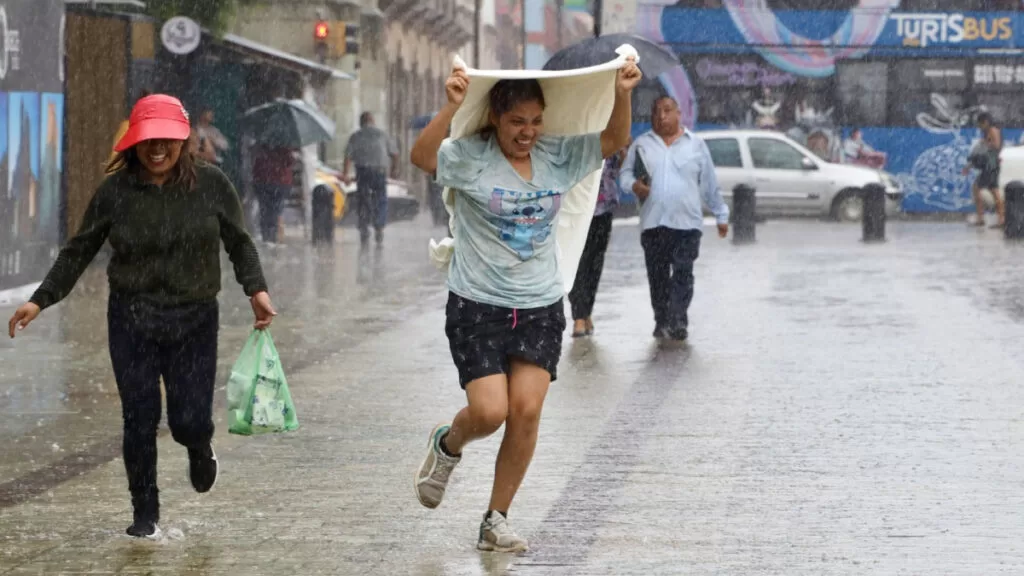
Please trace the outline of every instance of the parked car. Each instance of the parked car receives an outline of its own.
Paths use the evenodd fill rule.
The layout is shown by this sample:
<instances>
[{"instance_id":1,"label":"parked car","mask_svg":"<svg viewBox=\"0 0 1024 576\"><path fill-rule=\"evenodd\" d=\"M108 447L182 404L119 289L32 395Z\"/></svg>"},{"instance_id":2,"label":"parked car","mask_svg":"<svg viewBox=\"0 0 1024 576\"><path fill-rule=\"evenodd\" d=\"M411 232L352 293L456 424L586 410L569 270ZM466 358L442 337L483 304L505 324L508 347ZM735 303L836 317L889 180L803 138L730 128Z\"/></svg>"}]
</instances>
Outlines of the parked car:
<instances>
[{"instance_id":1,"label":"parked car","mask_svg":"<svg viewBox=\"0 0 1024 576\"><path fill-rule=\"evenodd\" d=\"M1017 180L1024 182L1024 146L1005 146L1000 153L1000 168L999 189L1005 191L1006 185L1012 181ZM987 199L991 204L991 199Z\"/></svg>"},{"instance_id":2,"label":"parked car","mask_svg":"<svg viewBox=\"0 0 1024 576\"><path fill-rule=\"evenodd\" d=\"M731 208L733 189L740 184L746 184L756 188L757 212L761 215L818 215L842 221L860 221L863 214L863 202L859 192L866 185L876 183L885 187L887 199L887 213L897 213L903 196L898 184L893 176L883 171L866 167L828 162L785 135L777 132L760 130L724 130L720 131L702 131L697 133L707 144L712 156L724 198Z\"/></svg>"}]
</instances>

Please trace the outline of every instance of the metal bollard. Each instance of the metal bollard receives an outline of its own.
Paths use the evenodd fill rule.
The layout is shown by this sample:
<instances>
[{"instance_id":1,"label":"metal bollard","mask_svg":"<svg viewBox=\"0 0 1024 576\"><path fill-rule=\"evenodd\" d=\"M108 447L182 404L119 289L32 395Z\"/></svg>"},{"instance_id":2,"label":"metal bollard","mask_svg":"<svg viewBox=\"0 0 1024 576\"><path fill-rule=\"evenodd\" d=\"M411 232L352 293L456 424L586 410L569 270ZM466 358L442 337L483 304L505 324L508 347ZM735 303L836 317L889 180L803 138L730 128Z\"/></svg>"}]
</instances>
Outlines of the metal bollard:
<instances>
[{"instance_id":1,"label":"metal bollard","mask_svg":"<svg viewBox=\"0 0 1024 576\"><path fill-rule=\"evenodd\" d=\"M863 242L885 242L886 204L885 189L879 184L869 184L862 189L863 206Z\"/></svg>"},{"instance_id":2,"label":"metal bollard","mask_svg":"<svg viewBox=\"0 0 1024 576\"><path fill-rule=\"evenodd\" d=\"M747 244L754 243L756 239L756 189L746 184L738 184L733 191L733 209L732 213L733 229L733 244Z\"/></svg>"},{"instance_id":3,"label":"metal bollard","mask_svg":"<svg viewBox=\"0 0 1024 576\"><path fill-rule=\"evenodd\" d=\"M313 190L312 215L312 240L313 244L325 243L330 244L334 242L334 232L335 224L333 219L334 203L334 192L325 186L319 186Z\"/></svg>"},{"instance_id":4,"label":"metal bollard","mask_svg":"<svg viewBox=\"0 0 1024 576\"><path fill-rule=\"evenodd\" d=\"M1004 190L1005 204L1005 218L1004 237L1007 239L1024 239L1024 182L1017 180L1009 182Z\"/></svg>"}]
</instances>

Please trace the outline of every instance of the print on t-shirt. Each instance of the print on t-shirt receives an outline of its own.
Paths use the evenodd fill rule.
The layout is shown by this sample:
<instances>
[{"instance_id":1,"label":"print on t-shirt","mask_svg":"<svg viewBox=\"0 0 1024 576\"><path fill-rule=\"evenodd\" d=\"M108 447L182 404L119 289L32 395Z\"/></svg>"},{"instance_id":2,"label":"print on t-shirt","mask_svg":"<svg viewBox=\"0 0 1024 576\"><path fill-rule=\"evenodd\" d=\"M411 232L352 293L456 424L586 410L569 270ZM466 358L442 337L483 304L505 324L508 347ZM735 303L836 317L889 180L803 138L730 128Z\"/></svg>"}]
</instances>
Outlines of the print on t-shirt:
<instances>
[{"instance_id":1,"label":"print on t-shirt","mask_svg":"<svg viewBox=\"0 0 1024 576\"><path fill-rule=\"evenodd\" d=\"M561 192L550 190L531 192L524 192L495 187L492 192L490 209L496 215L500 238L506 245L517 253L522 260L526 260L533 256L536 243L544 242L551 233L554 218L560 207Z\"/></svg>"}]
</instances>

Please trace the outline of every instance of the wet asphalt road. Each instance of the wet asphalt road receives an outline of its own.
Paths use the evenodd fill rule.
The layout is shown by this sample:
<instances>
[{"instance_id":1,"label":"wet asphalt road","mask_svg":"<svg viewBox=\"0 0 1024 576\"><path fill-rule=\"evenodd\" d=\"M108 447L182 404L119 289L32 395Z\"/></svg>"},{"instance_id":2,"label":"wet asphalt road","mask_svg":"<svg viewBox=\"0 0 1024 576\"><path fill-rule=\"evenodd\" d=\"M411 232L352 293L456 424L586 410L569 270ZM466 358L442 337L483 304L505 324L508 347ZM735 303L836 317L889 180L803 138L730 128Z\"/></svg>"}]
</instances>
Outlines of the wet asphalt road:
<instances>
[{"instance_id":1,"label":"wet asphalt road","mask_svg":"<svg viewBox=\"0 0 1024 576\"><path fill-rule=\"evenodd\" d=\"M334 247L316 250L297 244L262 250L279 316L273 329L303 427L287 435L243 438L226 434L222 406L216 412L222 476L214 492L196 496L187 484L185 451L164 434L159 442L164 541L143 544L121 536L131 516L120 458L120 410L105 348L105 280L102 267L92 268L68 302L48 312L17 340L0 344L0 574L787 574L1024 574L1024 402L1019 345L1024 335L1024 245L1005 244L997 233L938 223L890 223L886 245L862 245L857 227L810 221L772 221L759 228L757 245L737 248L708 234L703 242L689 345L655 344L636 225L616 225L594 318L598 333L589 340L566 340L559 375L546 403L537 455L509 518L534 550L520 557L478 553L473 549L500 435L471 446L440 509L421 509L410 489L431 426L453 414L463 402L443 333L444 281L426 260L426 240L439 232L418 221L392 227L384 248L359 251L352 229ZM222 297L221 382L248 332L252 312L229 276Z\"/></svg>"}]
</instances>

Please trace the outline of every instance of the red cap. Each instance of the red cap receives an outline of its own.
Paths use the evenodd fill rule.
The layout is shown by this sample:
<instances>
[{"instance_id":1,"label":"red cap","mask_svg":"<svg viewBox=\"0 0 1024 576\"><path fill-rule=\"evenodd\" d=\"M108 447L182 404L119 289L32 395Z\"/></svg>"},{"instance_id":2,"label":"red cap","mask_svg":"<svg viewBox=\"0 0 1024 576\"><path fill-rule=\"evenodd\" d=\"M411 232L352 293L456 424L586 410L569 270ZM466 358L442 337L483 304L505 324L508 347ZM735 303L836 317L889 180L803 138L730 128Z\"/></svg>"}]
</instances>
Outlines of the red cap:
<instances>
[{"instance_id":1,"label":"red cap","mask_svg":"<svg viewBox=\"0 0 1024 576\"><path fill-rule=\"evenodd\" d=\"M145 140L157 139L188 140L191 132L189 116L179 99L161 93L142 98L135 104L129 119L129 127L127 131L113 149L118 152L126 150Z\"/></svg>"}]
</instances>

